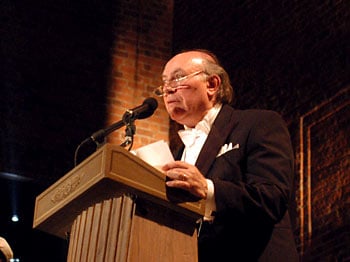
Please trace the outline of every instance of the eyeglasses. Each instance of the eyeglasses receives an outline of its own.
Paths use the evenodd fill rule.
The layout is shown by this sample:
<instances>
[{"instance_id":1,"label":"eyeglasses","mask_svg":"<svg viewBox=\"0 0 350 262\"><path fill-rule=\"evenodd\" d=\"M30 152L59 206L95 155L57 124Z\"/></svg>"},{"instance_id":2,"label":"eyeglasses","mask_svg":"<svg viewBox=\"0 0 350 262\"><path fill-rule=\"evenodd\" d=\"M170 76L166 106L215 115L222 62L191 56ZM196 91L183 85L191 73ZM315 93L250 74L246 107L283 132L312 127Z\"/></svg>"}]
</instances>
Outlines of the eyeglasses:
<instances>
[{"instance_id":1,"label":"eyeglasses","mask_svg":"<svg viewBox=\"0 0 350 262\"><path fill-rule=\"evenodd\" d=\"M162 86L160 86L153 91L154 94L161 97L170 93L174 93L175 92L179 89L186 89L190 87L186 86L180 86L184 84L184 82L190 78L205 72L203 71L196 71L196 72L189 74L185 76L177 77L175 79L171 80L166 80L164 81Z\"/></svg>"}]
</instances>

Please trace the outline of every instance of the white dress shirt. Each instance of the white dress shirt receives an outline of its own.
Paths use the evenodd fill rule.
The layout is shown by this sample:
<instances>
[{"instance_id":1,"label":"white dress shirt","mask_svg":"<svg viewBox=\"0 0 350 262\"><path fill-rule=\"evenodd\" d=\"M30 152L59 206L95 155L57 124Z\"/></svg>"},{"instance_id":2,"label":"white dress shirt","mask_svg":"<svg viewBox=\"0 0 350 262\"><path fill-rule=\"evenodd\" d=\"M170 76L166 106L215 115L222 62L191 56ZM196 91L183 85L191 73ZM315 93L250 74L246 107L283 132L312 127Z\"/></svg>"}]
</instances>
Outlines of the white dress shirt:
<instances>
[{"instance_id":1,"label":"white dress shirt","mask_svg":"<svg viewBox=\"0 0 350 262\"><path fill-rule=\"evenodd\" d=\"M210 131L212 125L222 106L220 103L211 108L208 112L200 122L194 128L190 128L186 126L184 126L185 129L178 132L180 137L184 143L185 147L181 160L190 164L194 165L205 142ZM206 179L207 183L208 191L206 200L204 220L207 221L211 221L215 219L212 215L212 212L216 210L215 198L214 193L214 185L211 179Z\"/></svg>"}]
</instances>

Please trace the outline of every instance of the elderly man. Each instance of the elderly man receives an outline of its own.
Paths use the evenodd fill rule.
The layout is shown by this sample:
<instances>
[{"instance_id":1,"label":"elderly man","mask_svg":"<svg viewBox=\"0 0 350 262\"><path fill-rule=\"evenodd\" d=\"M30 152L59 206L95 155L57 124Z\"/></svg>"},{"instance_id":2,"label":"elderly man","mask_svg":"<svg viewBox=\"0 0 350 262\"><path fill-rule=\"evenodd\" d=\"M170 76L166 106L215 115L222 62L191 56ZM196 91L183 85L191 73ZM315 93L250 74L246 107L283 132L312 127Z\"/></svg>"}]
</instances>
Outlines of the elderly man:
<instances>
[{"instance_id":1,"label":"elderly man","mask_svg":"<svg viewBox=\"0 0 350 262\"><path fill-rule=\"evenodd\" d=\"M184 144L180 151L174 153L176 161L164 165L163 169L168 178L167 187L190 194L196 198L205 199L206 207L205 215L198 229L198 241L199 261L298 261L288 210L292 188L293 174L293 153L288 131L282 118L276 112L265 110L237 110L230 106L233 98L233 90L227 73L220 64L214 54L205 50L193 50L180 53L169 60L163 71L163 85L155 90L155 94L163 97L165 105L171 119L184 126L184 130L178 132Z\"/></svg>"}]
</instances>

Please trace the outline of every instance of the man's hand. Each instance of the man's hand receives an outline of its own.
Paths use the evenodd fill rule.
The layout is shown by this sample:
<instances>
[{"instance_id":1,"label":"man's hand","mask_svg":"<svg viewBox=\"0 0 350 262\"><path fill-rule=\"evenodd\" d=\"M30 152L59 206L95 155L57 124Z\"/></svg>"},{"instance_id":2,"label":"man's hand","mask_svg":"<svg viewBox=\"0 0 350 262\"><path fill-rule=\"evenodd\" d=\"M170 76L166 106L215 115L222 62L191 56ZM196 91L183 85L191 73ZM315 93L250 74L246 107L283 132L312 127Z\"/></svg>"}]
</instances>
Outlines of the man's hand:
<instances>
[{"instance_id":1,"label":"man's hand","mask_svg":"<svg viewBox=\"0 0 350 262\"><path fill-rule=\"evenodd\" d=\"M172 180L166 182L167 187L179 188L183 189L200 198L205 199L207 198L207 194L208 190L207 182L205 178L196 167L185 162L181 161L175 161L167 164L162 167L162 170L165 171L166 176Z\"/></svg>"}]
</instances>

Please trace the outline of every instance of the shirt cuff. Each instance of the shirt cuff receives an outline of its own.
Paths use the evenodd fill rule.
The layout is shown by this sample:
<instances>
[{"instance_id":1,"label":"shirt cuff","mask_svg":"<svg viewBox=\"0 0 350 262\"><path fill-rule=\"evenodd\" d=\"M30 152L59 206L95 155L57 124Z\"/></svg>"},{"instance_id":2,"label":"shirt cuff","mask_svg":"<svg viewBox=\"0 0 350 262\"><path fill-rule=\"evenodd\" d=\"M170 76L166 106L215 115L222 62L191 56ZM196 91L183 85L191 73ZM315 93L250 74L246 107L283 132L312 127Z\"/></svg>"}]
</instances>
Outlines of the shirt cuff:
<instances>
[{"instance_id":1,"label":"shirt cuff","mask_svg":"<svg viewBox=\"0 0 350 262\"><path fill-rule=\"evenodd\" d=\"M215 217L212 215L213 211L216 211L216 207L214 191L214 185L212 181L213 180L207 179L206 178L208 190L207 195L205 206L205 210L204 221L213 221Z\"/></svg>"}]
</instances>

